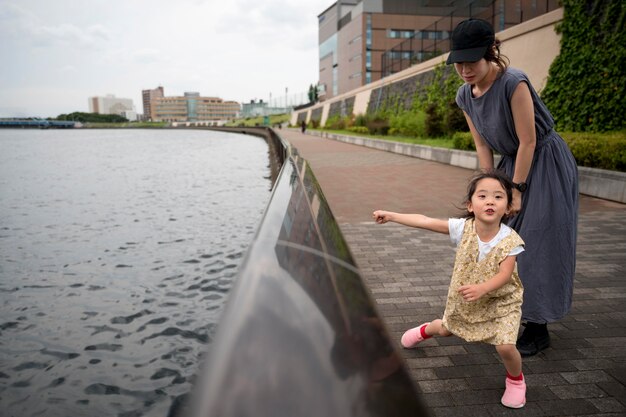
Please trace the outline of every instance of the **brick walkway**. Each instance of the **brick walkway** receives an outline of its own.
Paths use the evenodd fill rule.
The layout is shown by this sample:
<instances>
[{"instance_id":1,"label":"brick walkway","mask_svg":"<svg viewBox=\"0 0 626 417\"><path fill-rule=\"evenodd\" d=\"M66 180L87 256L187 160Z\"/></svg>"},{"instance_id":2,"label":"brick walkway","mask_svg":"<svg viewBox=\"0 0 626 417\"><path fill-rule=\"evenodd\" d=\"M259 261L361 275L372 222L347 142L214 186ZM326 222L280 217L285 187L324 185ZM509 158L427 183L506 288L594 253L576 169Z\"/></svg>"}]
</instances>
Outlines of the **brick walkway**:
<instances>
[{"instance_id":1,"label":"brick walkway","mask_svg":"<svg viewBox=\"0 0 626 417\"><path fill-rule=\"evenodd\" d=\"M456 337L431 339L412 350L401 350L420 392L435 416L626 416L626 205L581 195L577 265L573 309L565 319L551 325L552 346L534 357L524 359L523 365L528 387L527 404L522 410L510 410L500 405L504 379L503 368L493 347L479 344L469 344ZM447 236L393 224L377 225L371 219L372 210L383 209L404 212L419 212L441 218L456 215L471 171L465 169L301 134L298 130L282 130L277 132L295 147L309 161L393 338L397 341L405 329L442 315L455 253Z\"/></svg>"}]
</instances>

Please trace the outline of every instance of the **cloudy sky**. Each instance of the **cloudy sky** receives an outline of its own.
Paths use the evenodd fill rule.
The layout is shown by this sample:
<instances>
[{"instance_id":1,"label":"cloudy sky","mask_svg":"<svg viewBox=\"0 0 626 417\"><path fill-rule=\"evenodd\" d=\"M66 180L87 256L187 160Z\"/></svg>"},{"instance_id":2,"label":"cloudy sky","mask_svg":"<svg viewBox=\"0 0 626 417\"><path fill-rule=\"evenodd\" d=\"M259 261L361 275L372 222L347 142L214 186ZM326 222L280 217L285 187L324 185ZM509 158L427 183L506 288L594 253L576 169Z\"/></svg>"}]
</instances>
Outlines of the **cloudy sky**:
<instances>
[{"instance_id":1,"label":"cloudy sky","mask_svg":"<svg viewBox=\"0 0 626 417\"><path fill-rule=\"evenodd\" d=\"M318 80L317 16L335 2L328 0L11 0L0 0L0 117L19 117L26 116L51 117L75 111L88 111L88 97L113 94L117 97L133 99L137 113L142 113L141 90L163 86L167 96L181 95L188 90L243 103L253 99L275 100L288 94L305 93L310 85Z\"/></svg>"}]
</instances>

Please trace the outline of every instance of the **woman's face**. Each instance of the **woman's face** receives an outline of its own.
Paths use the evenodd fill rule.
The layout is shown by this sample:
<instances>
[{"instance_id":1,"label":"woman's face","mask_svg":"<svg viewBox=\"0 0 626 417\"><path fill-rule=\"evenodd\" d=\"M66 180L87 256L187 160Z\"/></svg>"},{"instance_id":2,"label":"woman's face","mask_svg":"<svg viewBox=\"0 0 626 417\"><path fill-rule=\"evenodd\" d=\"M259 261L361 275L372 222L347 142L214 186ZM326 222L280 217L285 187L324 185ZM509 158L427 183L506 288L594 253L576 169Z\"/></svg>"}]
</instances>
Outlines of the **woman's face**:
<instances>
[{"instance_id":1,"label":"woman's face","mask_svg":"<svg viewBox=\"0 0 626 417\"><path fill-rule=\"evenodd\" d=\"M455 70L463 80L465 82L472 85L480 84L481 80L482 82L488 74L492 66L488 61L483 58L480 61L472 62L454 63Z\"/></svg>"}]
</instances>

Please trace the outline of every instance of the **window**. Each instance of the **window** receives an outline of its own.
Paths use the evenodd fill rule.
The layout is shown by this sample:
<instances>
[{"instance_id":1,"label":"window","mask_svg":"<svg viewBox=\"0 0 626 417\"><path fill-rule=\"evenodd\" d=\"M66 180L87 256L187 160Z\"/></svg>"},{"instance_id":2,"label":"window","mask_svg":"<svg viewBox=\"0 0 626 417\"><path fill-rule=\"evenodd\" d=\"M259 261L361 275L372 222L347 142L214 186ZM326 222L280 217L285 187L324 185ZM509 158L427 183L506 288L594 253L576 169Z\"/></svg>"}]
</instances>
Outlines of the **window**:
<instances>
[{"instance_id":1,"label":"window","mask_svg":"<svg viewBox=\"0 0 626 417\"><path fill-rule=\"evenodd\" d=\"M387 37L396 39L403 38L409 38L414 37L415 33L415 31L413 30L399 29L388 29L387 33Z\"/></svg>"},{"instance_id":2,"label":"window","mask_svg":"<svg viewBox=\"0 0 626 417\"><path fill-rule=\"evenodd\" d=\"M420 31L415 34L416 39L440 40L448 39L450 34L448 31L430 31L426 30L424 31Z\"/></svg>"}]
</instances>

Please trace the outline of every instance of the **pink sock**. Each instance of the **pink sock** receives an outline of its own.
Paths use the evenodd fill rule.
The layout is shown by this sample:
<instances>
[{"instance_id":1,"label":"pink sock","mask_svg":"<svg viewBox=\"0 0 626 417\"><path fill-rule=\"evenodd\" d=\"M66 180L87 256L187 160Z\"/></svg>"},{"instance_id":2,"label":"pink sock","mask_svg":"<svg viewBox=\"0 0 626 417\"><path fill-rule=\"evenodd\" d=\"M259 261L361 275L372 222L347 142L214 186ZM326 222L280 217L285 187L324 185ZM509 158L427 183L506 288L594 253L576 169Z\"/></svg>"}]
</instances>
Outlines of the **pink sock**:
<instances>
[{"instance_id":1,"label":"pink sock","mask_svg":"<svg viewBox=\"0 0 626 417\"><path fill-rule=\"evenodd\" d=\"M420 327L420 333L423 338L423 339L427 339L433 337L430 335L426 334L425 330L427 326L428 325L422 325L424 326Z\"/></svg>"},{"instance_id":2,"label":"pink sock","mask_svg":"<svg viewBox=\"0 0 626 417\"><path fill-rule=\"evenodd\" d=\"M519 381L523 380L523 373L521 373L517 376L512 376L507 370L507 378L508 378L515 381Z\"/></svg>"}]
</instances>

